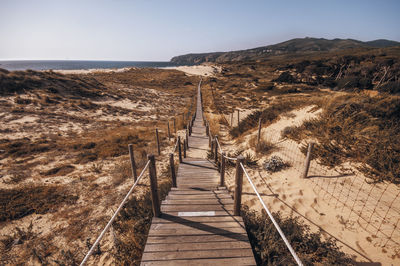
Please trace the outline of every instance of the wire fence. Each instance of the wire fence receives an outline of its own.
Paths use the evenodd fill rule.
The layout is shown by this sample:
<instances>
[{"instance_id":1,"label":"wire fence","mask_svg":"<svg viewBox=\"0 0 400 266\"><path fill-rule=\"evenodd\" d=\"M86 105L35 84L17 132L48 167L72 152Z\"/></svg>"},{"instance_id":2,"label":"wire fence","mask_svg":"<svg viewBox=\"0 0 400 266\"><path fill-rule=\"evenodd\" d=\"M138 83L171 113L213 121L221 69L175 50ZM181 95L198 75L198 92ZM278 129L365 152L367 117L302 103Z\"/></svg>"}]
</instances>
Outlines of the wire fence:
<instances>
[{"instance_id":1,"label":"wire fence","mask_svg":"<svg viewBox=\"0 0 400 266\"><path fill-rule=\"evenodd\" d=\"M397 185L387 182L370 182L363 174L353 167L341 166L343 167L330 168L321 164L318 159L313 159L310 164L307 181L312 186L314 191L330 206L333 206L341 215L344 222L351 220L355 222L374 237L379 238L379 245L385 246L390 242L400 246L400 189ZM285 162L289 163L292 168L296 170L299 175L304 171L305 154L301 152L299 144L290 139L282 138L280 131L269 130L263 133L263 139L268 141L274 144L276 150Z\"/></svg>"}]
</instances>

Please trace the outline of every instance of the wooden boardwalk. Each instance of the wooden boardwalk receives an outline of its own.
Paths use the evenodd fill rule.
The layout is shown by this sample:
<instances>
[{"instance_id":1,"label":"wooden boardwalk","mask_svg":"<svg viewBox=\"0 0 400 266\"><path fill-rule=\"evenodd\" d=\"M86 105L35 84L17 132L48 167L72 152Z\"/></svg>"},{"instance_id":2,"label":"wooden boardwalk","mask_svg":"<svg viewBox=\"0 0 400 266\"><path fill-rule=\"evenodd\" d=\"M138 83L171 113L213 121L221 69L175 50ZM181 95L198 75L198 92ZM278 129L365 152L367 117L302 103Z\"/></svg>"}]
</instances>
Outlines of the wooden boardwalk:
<instances>
[{"instance_id":1,"label":"wooden boardwalk","mask_svg":"<svg viewBox=\"0 0 400 266\"><path fill-rule=\"evenodd\" d=\"M219 187L219 174L214 165L205 159L208 147L208 141L203 124L203 120L201 103L198 97L196 118L193 127L192 134L189 138L189 148L187 156L179 166L177 177L177 188L173 188L162 203L161 208L162 213L161 217L154 217L151 226L144 252L142 258L141 265L256 265L253 254L243 222L241 217L233 215L233 200L225 187Z\"/></svg>"}]
</instances>

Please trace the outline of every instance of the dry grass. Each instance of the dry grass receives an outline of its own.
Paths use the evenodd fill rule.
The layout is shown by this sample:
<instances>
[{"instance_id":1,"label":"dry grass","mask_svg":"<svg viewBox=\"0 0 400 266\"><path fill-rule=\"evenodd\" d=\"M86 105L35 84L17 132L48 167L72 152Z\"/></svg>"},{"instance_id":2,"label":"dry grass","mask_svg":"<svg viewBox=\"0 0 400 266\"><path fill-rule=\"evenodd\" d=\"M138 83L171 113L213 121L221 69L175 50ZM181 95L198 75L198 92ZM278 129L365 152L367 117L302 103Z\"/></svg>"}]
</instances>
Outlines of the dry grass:
<instances>
[{"instance_id":1,"label":"dry grass","mask_svg":"<svg viewBox=\"0 0 400 266\"><path fill-rule=\"evenodd\" d=\"M259 144L258 141L258 136L256 135L252 137L251 137L249 141L249 146L255 150L258 153L265 155L267 155L273 152L276 146L270 141L265 139L261 138Z\"/></svg>"},{"instance_id":2,"label":"dry grass","mask_svg":"<svg viewBox=\"0 0 400 266\"><path fill-rule=\"evenodd\" d=\"M234 127L229 131L230 135L234 137L238 137L248 131L253 129L257 127L258 125L259 118L261 118L263 124L269 124L277 120L281 115L294 109L300 108L312 104L310 103L319 104L314 98L307 98L289 99L291 98L278 101L266 108L261 111L255 111L240 121L239 126Z\"/></svg>"},{"instance_id":3,"label":"dry grass","mask_svg":"<svg viewBox=\"0 0 400 266\"><path fill-rule=\"evenodd\" d=\"M0 189L0 221L15 220L24 217L33 213L42 214L49 212L53 212L60 208L64 204L73 204L79 197L75 195L71 195L65 187L59 186L47 186L43 185L39 186L31 186L22 186L11 189Z\"/></svg>"},{"instance_id":4,"label":"dry grass","mask_svg":"<svg viewBox=\"0 0 400 266\"><path fill-rule=\"evenodd\" d=\"M321 232L315 233L311 233L309 227L301 222L296 218L283 218L279 212L273 214L275 219L288 239L301 260L306 265L354 265L353 260L340 250L333 239L324 240ZM255 254L257 265L297 265L291 255L271 221L264 212L260 214L245 207L242 211L242 214L253 250Z\"/></svg>"},{"instance_id":5,"label":"dry grass","mask_svg":"<svg viewBox=\"0 0 400 266\"><path fill-rule=\"evenodd\" d=\"M320 118L304 122L301 126L287 131L286 135L298 141L307 138L314 138L318 140L314 150L314 156L320 160L322 164L333 167L338 165L345 161L350 160L364 163L362 170L377 181L388 180L395 183L400 183L400 141L400 120L398 115L400 112L400 97L396 96L382 96L372 97L364 95L354 94L343 95L345 96L334 97L329 101ZM303 153L307 149L303 146Z\"/></svg>"}]
</instances>

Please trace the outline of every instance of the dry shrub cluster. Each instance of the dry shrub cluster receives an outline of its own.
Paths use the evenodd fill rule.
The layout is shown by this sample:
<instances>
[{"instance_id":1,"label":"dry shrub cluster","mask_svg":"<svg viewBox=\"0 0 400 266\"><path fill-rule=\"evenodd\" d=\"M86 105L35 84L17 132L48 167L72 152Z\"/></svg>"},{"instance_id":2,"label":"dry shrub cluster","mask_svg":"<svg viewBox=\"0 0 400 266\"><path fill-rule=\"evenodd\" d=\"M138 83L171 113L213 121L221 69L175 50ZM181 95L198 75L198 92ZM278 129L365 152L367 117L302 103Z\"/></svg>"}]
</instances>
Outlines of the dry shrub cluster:
<instances>
[{"instance_id":1,"label":"dry shrub cluster","mask_svg":"<svg viewBox=\"0 0 400 266\"><path fill-rule=\"evenodd\" d=\"M2 85L0 88L0 95L7 95L15 93L20 93L37 90L52 94L58 94L71 96L88 97L96 97L102 95L102 91L105 89L103 85L96 80L87 76L68 75L64 75L50 71L43 72L30 70L24 71L13 71L11 72L0 68L0 84Z\"/></svg>"},{"instance_id":2,"label":"dry shrub cluster","mask_svg":"<svg viewBox=\"0 0 400 266\"><path fill-rule=\"evenodd\" d=\"M354 265L353 260L340 250L333 239L323 240L321 232L315 233L310 232L309 227L303 223L297 218L283 218L279 212L272 214L299 257L305 265ZM246 225L246 228L255 256L258 265L297 265L273 224L265 212L261 214L249 209L247 206L242 209L242 216Z\"/></svg>"},{"instance_id":3,"label":"dry shrub cluster","mask_svg":"<svg viewBox=\"0 0 400 266\"><path fill-rule=\"evenodd\" d=\"M240 121L239 126L234 127L229 131L230 135L234 137L238 137L249 130L257 127L260 116L263 123L271 123L277 119L281 114L310 104L311 99L305 98L299 98L297 99L291 99L283 100L273 104L261 111L255 111Z\"/></svg>"},{"instance_id":4,"label":"dry shrub cluster","mask_svg":"<svg viewBox=\"0 0 400 266\"><path fill-rule=\"evenodd\" d=\"M31 185L22 186L11 189L0 189L0 221L15 220L24 217L33 213L40 214L46 214L44 213L55 211L59 209L60 205L65 204L74 204L79 197L75 195L71 195L65 187L59 186L51 186L41 185L37 186Z\"/></svg>"},{"instance_id":5,"label":"dry shrub cluster","mask_svg":"<svg viewBox=\"0 0 400 266\"><path fill-rule=\"evenodd\" d=\"M305 138L316 138L319 142L315 145L314 156L320 160L322 164L333 167L338 165L347 160L353 160L364 163L362 170L377 181L387 180L396 183L400 182L400 96L383 96L371 97L363 95L353 94L332 98L319 118L304 122L301 126L293 129L287 132L287 136L299 141ZM307 147L303 147L303 153Z\"/></svg>"},{"instance_id":6,"label":"dry shrub cluster","mask_svg":"<svg viewBox=\"0 0 400 266\"><path fill-rule=\"evenodd\" d=\"M152 204L149 190L140 197L133 197L124 206L113 225L113 227L116 233L114 241L115 247L115 251L113 254L115 261L118 265L139 265L145 245L148 233L153 215L152 210ZM162 180L159 184L159 191L160 199L164 198L167 194L171 186L171 182L162 175ZM163 172L166 173L167 169Z\"/></svg>"},{"instance_id":7,"label":"dry shrub cluster","mask_svg":"<svg viewBox=\"0 0 400 266\"><path fill-rule=\"evenodd\" d=\"M277 146L270 141L266 139L262 138L261 137L259 143L258 141L258 137L259 136L255 135L254 136L250 138L249 143L250 147L255 149L255 151L264 155L267 155L273 152L276 147Z\"/></svg>"}]
</instances>

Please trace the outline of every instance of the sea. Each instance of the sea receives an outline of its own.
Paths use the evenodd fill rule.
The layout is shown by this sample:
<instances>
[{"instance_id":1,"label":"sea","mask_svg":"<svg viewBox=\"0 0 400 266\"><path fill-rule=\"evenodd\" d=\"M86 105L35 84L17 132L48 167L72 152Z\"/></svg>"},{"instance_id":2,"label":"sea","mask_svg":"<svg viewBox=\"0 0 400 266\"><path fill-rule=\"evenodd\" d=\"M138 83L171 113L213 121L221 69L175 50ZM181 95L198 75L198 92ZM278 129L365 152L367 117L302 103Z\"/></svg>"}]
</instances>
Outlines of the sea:
<instances>
[{"instance_id":1,"label":"sea","mask_svg":"<svg viewBox=\"0 0 400 266\"><path fill-rule=\"evenodd\" d=\"M89 69L111 69L115 68L136 67L142 68L147 67L155 68L180 66L179 64L175 64L171 62L163 61L158 62L154 61L95 61L73 60L8 60L0 61L0 68L6 69L10 71L19 70L66 70Z\"/></svg>"}]
</instances>

